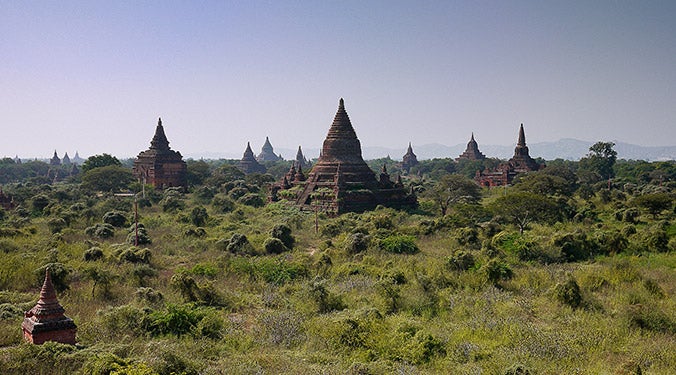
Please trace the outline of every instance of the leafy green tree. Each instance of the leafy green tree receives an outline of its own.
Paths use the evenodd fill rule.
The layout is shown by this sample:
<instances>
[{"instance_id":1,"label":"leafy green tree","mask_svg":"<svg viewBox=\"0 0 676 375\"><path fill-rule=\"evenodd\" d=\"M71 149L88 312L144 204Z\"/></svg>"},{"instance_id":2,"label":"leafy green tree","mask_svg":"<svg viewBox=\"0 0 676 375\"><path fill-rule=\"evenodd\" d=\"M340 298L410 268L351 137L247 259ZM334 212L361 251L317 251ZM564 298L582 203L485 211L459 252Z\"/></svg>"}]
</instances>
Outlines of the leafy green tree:
<instances>
[{"instance_id":1,"label":"leafy green tree","mask_svg":"<svg viewBox=\"0 0 676 375\"><path fill-rule=\"evenodd\" d=\"M196 226L200 227L204 225L207 221L209 217L207 211L204 207L200 206L196 207L194 207L190 214L190 221Z\"/></svg>"},{"instance_id":2,"label":"leafy green tree","mask_svg":"<svg viewBox=\"0 0 676 375\"><path fill-rule=\"evenodd\" d=\"M85 172L89 171L93 169L98 168L109 166L122 166L121 162L115 157L106 153L103 154L91 156L83 163L82 167L82 171Z\"/></svg>"},{"instance_id":3,"label":"leafy green tree","mask_svg":"<svg viewBox=\"0 0 676 375\"><path fill-rule=\"evenodd\" d=\"M430 197L436 202L440 209L442 216L446 215L448 208L453 205L459 203L476 203L481 196L481 191L479 186L473 181L466 177L461 175L454 174L452 175L446 175L441 178L428 193Z\"/></svg>"},{"instance_id":4,"label":"leafy green tree","mask_svg":"<svg viewBox=\"0 0 676 375\"><path fill-rule=\"evenodd\" d=\"M201 185L207 178L211 176L211 168L209 164L203 160L194 160L190 159L186 161L187 167L187 179L188 185L192 186Z\"/></svg>"},{"instance_id":5,"label":"leafy green tree","mask_svg":"<svg viewBox=\"0 0 676 375\"><path fill-rule=\"evenodd\" d=\"M531 222L548 221L557 218L558 214L556 204L551 198L530 192L511 192L506 195L499 197L489 205L489 209L497 215L501 216L505 219L518 227L521 235Z\"/></svg>"},{"instance_id":6,"label":"leafy green tree","mask_svg":"<svg viewBox=\"0 0 676 375\"><path fill-rule=\"evenodd\" d=\"M543 171L529 173L518 178L514 185L514 189L518 191L524 191L542 195L555 196L563 196L570 197L573 193L575 189L575 180L570 180L554 175L543 173Z\"/></svg>"},{"instance_id":7,"label":"leafy green tree","mask_svg":"<svg viewBox=\"0 0 676 375\"><path fill-rule=\"evenodd\" d=\"M115 165L111 165L88 170L82 177L82 186L89 190L96 191L113 192L126 189L130 183L134 180L131 172L129 169Z\"/></svg>"},{"instance_id":8,"label":"leafy green tree","mask_svg":"<svg viewBox=\"0 0 676 375\"><path fill-rule=\"evenodd\" d=\"M662 211L672 208L674 199L673 196L667 193L654 193L650 194L645 194L635 198L633 202L638 206L647 210L655 219Z\"/></svg>"},{"instance_id":9,"label":"leafy green tree","mask_svg":"<svg viewBox=\"0 0 676 375\"><path fill-rule=\"evenodd\" d=\"M614 177L614 170L613 168L617 159L617 152L612 148L616 145L612 142L597 142L589 148L589 152L585 157L580 160L578 174L581 180L585 180L585 182L596 182L609 179Z\"/></svg>"}]
</instances>

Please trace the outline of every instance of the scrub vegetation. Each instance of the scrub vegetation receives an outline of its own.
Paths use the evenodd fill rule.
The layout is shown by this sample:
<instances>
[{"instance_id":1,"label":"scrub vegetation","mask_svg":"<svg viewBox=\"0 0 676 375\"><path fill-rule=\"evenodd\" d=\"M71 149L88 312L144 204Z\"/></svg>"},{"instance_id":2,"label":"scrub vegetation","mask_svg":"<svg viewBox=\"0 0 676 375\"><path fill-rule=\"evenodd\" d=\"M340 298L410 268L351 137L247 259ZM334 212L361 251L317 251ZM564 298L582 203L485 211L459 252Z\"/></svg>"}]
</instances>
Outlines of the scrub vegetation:
<instances>
[{"instance_id":1,"label":"scrub vegetation","mask_svg":"<svg viewBox=\"0 0 676 375\"><path fill-rule=\"evenodd\" d=\"M26 174L8 158L0 162L0 169L13 171L4 177L3 192L14 197L15 208L0 211L0 374L17 374L461 374L671 374L676 368L676 218L675 206L676 163L606 159L608 152L593 152L581 161L550 160L546 169L519 177L512 186L489 189L469 185L472 166L448 160L423 161L402 177L418 193L419 209L408 212L379 207L372 211L330 217L281 203L265 204L269 184L288 169L288 161L268 165L274 175L244 175L226 161L189 161L190 189L153 190L121 177L129 163L97 166L94 158L82 175L54 184L39 178L37 162L25 163ZM46 266L51 269L59 300L78 327L78 345L23 343L21 328L23 313L36 303ZM376 171L385 163L392 176L401 172L393 162L383 159L369 162ZM122 187L104 183L110 173ZM113 195L119 189L134 193L137 197ZM138 228L135 222L134 199L138 204Z\"/></svg>"}]
</instances>

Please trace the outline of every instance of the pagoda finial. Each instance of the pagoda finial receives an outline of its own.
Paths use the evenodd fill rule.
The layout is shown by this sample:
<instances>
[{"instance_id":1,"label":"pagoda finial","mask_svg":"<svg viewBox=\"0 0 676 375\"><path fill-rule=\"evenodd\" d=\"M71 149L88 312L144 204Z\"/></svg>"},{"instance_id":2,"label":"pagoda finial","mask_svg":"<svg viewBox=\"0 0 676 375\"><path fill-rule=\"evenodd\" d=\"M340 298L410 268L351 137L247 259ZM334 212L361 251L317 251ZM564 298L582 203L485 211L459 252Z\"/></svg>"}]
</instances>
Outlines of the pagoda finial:
<instances>
[{"instance_id":1,"label":"pagoda finial","mask_svg":"<svg viewBox=\"0 0 676 375\"><path fill-rule=\"evenodd\" d=\"M161 117L158 117L158 126L162 126L162 122Z\"/></svg>"},{"instance_id":2,"label":"pagoda finial","mask_svg":"<svg viewBox=\"0 0 676 375\"><path fill-rule=\"evenodd\" d=\"M169 142L165 134L162 123L161 118L158 118L158 122L155 133L151 141L150 149L154 150L158 150L162 151L169 150Z\"/></svg>"},{"instance_id":3,"label":"pagoda finial","mask_svg":"<svg viewBox=\"0 0 676 375\"><path fill-rule=\"evenodd\" d=\"M524 146L526 145L525 134L523 126L523 123L521 123L519 133L517 145L520 146Z\"/></svg>"},{"instance_id":4,"label":"pagoda finial","mask_svg":"<svg viewBox=\"0 0 676 375\"><path fill-rule=\"evenodd\" d=\"M344 108L344 99L341 97L339 101L339 108Z\"/></svg>"},{"instance_id":5,"label":"pagoda finial","mask_svg":"<svg viewBox=\"0 0 676 375\"><path fill-rule=\"evenodd\" d=\"M473 131L471 134L471 141L475 141Z\"/></svg>"}]
</instances>

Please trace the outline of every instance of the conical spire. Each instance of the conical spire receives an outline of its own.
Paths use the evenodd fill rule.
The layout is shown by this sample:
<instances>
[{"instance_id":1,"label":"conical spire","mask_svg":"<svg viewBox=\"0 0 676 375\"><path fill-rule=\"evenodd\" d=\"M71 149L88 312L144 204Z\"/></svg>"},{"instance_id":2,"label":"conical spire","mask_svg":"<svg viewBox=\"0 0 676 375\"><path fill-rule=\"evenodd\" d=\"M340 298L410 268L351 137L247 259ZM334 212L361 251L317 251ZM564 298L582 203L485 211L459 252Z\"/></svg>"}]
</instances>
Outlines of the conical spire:
<instances>
[{"instance_id":1,"label":"conical spire","mask_svg":"<svg viewBox=\"0 0 676 375\"><path fill-rule=\"evenodd\" d=\"M155 133L151 141L150 150L169 150L169 142L165 134L162 124L161 118L159 118Z\"/></svg>"},{"instance_id":2,"label":"conical spire","mask_svg":"<svg viewBox=\"0 0 676 375\"><path fill-rule=\"evenodd\" d=\"M517 146L526 146L525 134L523 126L523 123L521 123L519 133L518 139Z\"/></svg>"},{"instance_id":3,"label":"conical spire","mask_svg":"<svg viewBox=\"0 0 676 375\"><path fill-rule=\"evenodd\" d=\"M364 163L361 153L361 146L344 106L344 101L341 97L339 106L322 148L322 152L320 156L321 161L329 161L334 162L339 161L352 164L360 164Z\"/></svg>"},{"instance_id":4,"label":"conical spire","mask_svg":"<svg viewBox=\"0 0 676 375\"><path fill-rule=\"evenodd\" d=\"M341 98L339 102L339 106L328 134L326 138L345 138L356 139L357 137L348 115L346 111L343 98Z\"/></svg>"},{"instance_id":5,"label":"conical spire","mask_svg":"<svg viewBox=\"0 0 676 375\"><path fill-rule=\"evenodd\" d=\"M411 143L410 141L408 146L407 153L408 154L413 154L413 152Z\"/></svg>"},{"instance_id":6,"label":"conical spire","mask_svg":"<svg viewBox=\"0 0 676 375\"><path fill-rule=\"evenodd\" d=\"M38 302L30 311L36 318L37 321L43 321L49 319L61 317L65 310L58 301L54 287L51 279L51 275L48 268L45 271L45 277Z\"/></svg>"},{"instance_id":7,"label":"conical spire","mask_svg":"<svg viewBox=\"0 0 676 375\"><path fill-rule=\"evenodd\" d=\"M243 159L244 158L254 157L252 156L254 155L250 145L250 142L247 142L247 146L243 155Z\"/></svg>"}]
</instances>

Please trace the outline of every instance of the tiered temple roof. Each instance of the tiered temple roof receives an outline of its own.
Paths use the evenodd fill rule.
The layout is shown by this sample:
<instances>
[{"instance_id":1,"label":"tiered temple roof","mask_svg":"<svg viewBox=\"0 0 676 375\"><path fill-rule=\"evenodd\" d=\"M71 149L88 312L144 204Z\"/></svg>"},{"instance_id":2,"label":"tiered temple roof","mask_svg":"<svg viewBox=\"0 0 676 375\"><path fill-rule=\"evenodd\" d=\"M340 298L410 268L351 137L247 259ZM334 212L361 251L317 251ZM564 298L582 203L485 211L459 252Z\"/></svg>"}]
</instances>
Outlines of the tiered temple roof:
<instances>
[{"instance_id":1,"label":"tiered temple roof","mask_svg":"<svg viewBox=\"0 0 676 375\"><path fill-rule=\"evenodd\" d=\"M517 143L514 156L506 162L491 170L477 171L475 177L475 181L481 185L486 187L503 186L510 184L517 174L532 171L538 171L546 166L540 164L529 155L529 150L526 145L525 134L523 124L521 124Z\"/></svg>"},{"instance_id":2,"label":"tiered temple roof","mask_svg":"<svg viewBox=\"0 0 676 375\"><path fill-rule=\"evenodd\" d=\"M56 150L55 149L53 156L50 160L50 165L55 166L61 165L61 161L57 154Z\"/></svg>"},{"instance_id":3,"label":"tiered temple roof","mask_svg":"<svg viewBox=\"0 0 676 375\"><path fill-rule=\"evenodd\" d=\"M309 161L304 156L302 151L301 146L298 146L298 149L295 160L295 164L305 168L309 167L310 165Z\"/></svg>"},{"instance_id":4,"label":"tiered temple roof","mask_svg":"<svg viewBox=\"0 0 676 375\"><path fill-rule=\"evenodd\" d=\"M262 147L261 152L256 158L256 160L260 162L269 161L277 161L282 160L282 157L275 154L274 151L273 147L270 142L268 137L267 136L265 142Z\"/></svg>"},{"instance_id":5,"label":"tiered temple roof","mask_svg":"<svg viewBox=\"0 0 676 375\"><path fill-rule=\"evenodd\" d=\"M180 153L170 149L168 140L165 134L161 118L159 118L155 133L151 141L151 145L149 149L140 153L134 163L133 170L133 174L140 182L151 184L156 188L179 187L187 187L187 166Z\"/></svg>"},{"instance_id":6,"label":"tiered temple roof","mask_svg":"<svg viewBox=\"0 0 676 375\"><path fill-rule=\"evenodd\" d=\"M344 106L344 100L340 99L338 110L323 145L320 157L305 180L290 179L291 171L278 183L272 188L271 201L286 198L298 206L321 210L336 214L347 212L359 212L375 208L378 204L398 208L412 208L418 204L415 196L407 193L403 188L391 182L385 168L379 181L362 158L361 146Z\"/></svg>"},{"instance_id":7,"label":"tiered temple roof","mask_svg":"<svg viewBox=\"0 0 676 375\"><path fill-rule=\"evenodd\" d=\"M418 164L417 156L414 153L410 141L408 147L406 154L403 156L402 163L402 168L408 172L410 168Z\"/></svg>"},{"instance_id":8,"label":"tiered temple roof","mask_svg":"<svg viewBox=\"0 0 676 375\"><path fill-rule=\"evenodd\" d=\"M239 167L243 172L247 174L252 173L266 173L266 168L257 161L251 148L249 142L247 142L247 146L243 155L242 159L240 160Z\"/></svg>"},{"instance_id":9,"label":"tiered temple roof","mask_svg":"<svg viewBox=\"0 0 676 375\"><path fill-rule=\"evenodd\" d=\"M72 319L64 315L65 310L60 304L57 298L55 290L51 280L49 269L46 269L44 281L37 304L30 310L25 312L22 327L25 340L34 344L41 344L47 341L54 341L62 343L74 345L77 327Z\"/></svg>"},{"instance_id":10,"label":"tiered temple roof","mask_svg":"<svg viewBox=\"0 0 676 375\"><path fill-rule=\"evenodd\" d=\"M67 152L66 152L63 157L62 160L62 164L65 165L70 165L71 163L71 159L69 157Z\"/></svg>"},{"instance_id":11,"label":"tiered temple roof","mask_svg":"<svg viewBox=\"0 0 676 375\"><path fill-rule=\"evenodd\" d=\"M475 141L473 133L472 133L470 141L468 142L466 150L456 159L459 160L463 159L470 160L482 160L486 158L485 155L480 152L478 146L477 142Z\"/></svg>"}]
</instances>

